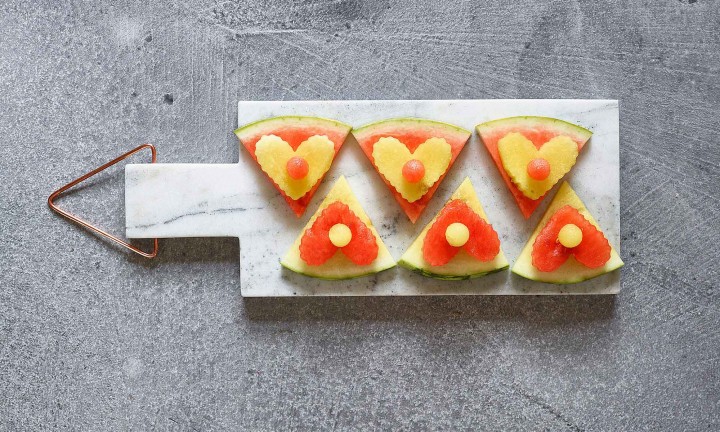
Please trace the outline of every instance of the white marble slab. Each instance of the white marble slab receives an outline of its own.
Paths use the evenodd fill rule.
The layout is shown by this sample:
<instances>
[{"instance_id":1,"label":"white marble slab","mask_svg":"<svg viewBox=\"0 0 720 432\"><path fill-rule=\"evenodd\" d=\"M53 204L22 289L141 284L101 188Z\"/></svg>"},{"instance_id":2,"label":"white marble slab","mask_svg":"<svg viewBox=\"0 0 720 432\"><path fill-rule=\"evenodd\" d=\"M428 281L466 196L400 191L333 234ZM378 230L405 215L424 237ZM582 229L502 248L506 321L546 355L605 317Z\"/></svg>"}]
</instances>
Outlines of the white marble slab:
<instances>
[{"instance_id":1,"label":"white marble slab","mask_svg":"<svg viewBox=\"0 0 720 432\"><path fill-rule=\"evenodd\" d=\"M279 261L337 178L345 175L394 257L398 259L425 225L441 207L465 176L470 177L494 227L500 235L504 252L512 264L549 202L549 197L529 220L524 219L477 135L472 137L437 191L431 203L415 225L410 223L352 137L347 140L304 216L298 220L243 147L237 164L200 165L184 164L126 165L126 229L129 238L227 236L240 238L241 292L247 297L288 296L408 295L615 294L620 290L620 271L575 285L561 286L529 281L507 271L468 281L440 281L423 277L402 268L397 268L369 277L346 281L322 281L296 274L281 267ZM567 179L593 214L611 242L620 251L619 192L619 114L617 101L605 100L450 100L446 101L239 101L239 125L278 115L312 115L332 118L357 126L385 118L411 116L450 122L472 130L476 124L493 119L518 115L539 115L560 118L592 130L594 135Z\"/></svg>"}]
</instances>

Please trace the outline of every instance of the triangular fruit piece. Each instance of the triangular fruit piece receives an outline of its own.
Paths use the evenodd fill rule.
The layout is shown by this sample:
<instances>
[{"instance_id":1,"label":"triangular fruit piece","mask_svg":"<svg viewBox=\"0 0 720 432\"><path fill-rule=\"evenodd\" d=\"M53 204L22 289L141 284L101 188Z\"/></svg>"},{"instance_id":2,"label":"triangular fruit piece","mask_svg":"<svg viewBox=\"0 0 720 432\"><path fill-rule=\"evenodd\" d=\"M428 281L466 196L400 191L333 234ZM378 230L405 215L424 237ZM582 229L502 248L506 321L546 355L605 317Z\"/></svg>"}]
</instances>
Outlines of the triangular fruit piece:
<instances>
[{"instance_id":1,"label":"triangular fruit piece","mask_svg":"<svg viewBox=\"0 0 720 432\"><path fill-rule=\"evenodd\" d=\"M508 268L508 263L501 248L498 235L490 224L469 178L466 178L444 207L424 229L399 261L400 265L429 277L448 280L463 280L481 276Z\"/></svg>"},{"instance_id":2,"label":"triangular fruit piece","mask_svg":"<svg viewBox=\"0 0 720 432\"><path fill-rule=\"evenodd\" d=\"M376 273L393 267L397 265L352 191L346 179L342 176L335 184L316 212L311 218L299 236L281 261L283 266L298 273L324 279L347 279Z\"/></svg>"},{"instance_id":3,"label":"triangular fruit piece","mask_svg":"<svg viewBox=\"0 0 720 432\"><path fill-rule=\"evenodd\" d=\"M315 117L291 116L282 116L259 121L240 127L234 131L239 140L282 195L298 217L302 216L352 127L334 120Z\"/></svg>"},{"instance_id":4,"label":"triangular fruit piece","mask_svg":"<svg viewBox=\"0 0 720 432\"><path fill-rule=\"evenodd\" d=\"M553 200L512 268L512 272L532 280L560 284L576 283L616 270L624 265L617 252L611 246L591 214L567 182L563 182Z\"/></svg>"},{"instance_id":5,"label":"triangular fruit piece","mask_svg":"<svg viewBox=\"0 0 720 432\"><path fill-rule=\"evenodd\" d=\"M526 219L531 215L540 204L547 193L575 164L577 156L591 136L592 132L577 125L553 118L530 116L519 116L490 121L476 126L477 132L487 149Z\"/></svg>"},{"instance_id":6,"label":"triangular fruit piece","mask_svg":"<svg viewBox=\"0 0 720 432\"><path fill-rule=\"evenodd\" d=\"M471 132L462 128L442 122L413 118L396 118L373 123L353 130L353 135L413 224L429 202L437 188L470 137Z\"/></svg>"}]
</instances>

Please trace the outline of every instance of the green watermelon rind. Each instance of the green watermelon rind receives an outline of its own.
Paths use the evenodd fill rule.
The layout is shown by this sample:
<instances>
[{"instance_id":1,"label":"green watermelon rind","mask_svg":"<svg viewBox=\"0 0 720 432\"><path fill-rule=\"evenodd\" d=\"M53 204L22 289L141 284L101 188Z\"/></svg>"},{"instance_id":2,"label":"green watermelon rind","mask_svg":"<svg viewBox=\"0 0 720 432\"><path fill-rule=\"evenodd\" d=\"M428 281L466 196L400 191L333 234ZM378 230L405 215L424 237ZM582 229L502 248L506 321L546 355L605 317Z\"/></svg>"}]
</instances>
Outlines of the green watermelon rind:
<instances>
[{"instance_id":1,"label":"green watermelon rind","mask_svg":"<svg viewBox=\"0 0 720 432\"><path fill-rule=\"evenodd\" d=\"M305 272L298 268L296 268L282 260L280 260L281 266L293 272L307 277L311 277L315 279L331 281L346 280L356 279L373 275L389 270L397 266L395 263L385 265L384 268L374 268L365 273L348 276L339 276L335 277L322 274L316 274Z\"/></svg>"},{"instance_id":2,"label":"green watermelon rind","mask_svg":"<svg viewBox=\"0 0 720 432\"><path fill-rule=\"evenodd\" d=\"M260 120L241 126L234 130L234 134L240 139L249 134L256 134L266 130L269 134L274 129L285 124L291 124L298 126L298 121L304 126L314 126L322 128L335 128L344 130L347 134L352 128L352 126L335 120L321 117L309 116L278 116Z\"/></svg>"},{"instance_id":3,"label":"green watermelon rind","mask_svg":"<svg viewBox=\"0 0 720 432\"><path fill-rule=\"evenodd\" d=\"M540 278L537 278L528 273L523 272L523 269L513 267L511 271L513 274L523 278L537 282L560 286L576 284L583 282L605 275L622 267L625 264L619 264L607 267L605 272L585 277L574 277L570 276L566 279L562 281L558 281L544 280Z\"/></svg>"},{"instance_id":4,"label":"green watermelon rind","mask_svg":"<svg viewBox=\"0 0 720 432\"><path fill-rule=\"evenodd\" d=\"M398 262L399 266L410 270L422 276L447 281L457 281L468 280L482 277L488 275L506 270L509 268L509 263L503 266L489 271L469 274L462 275L460 274L449 275L436 273L417 267L401 258Z\"/></svg>"},{"instance_id":5,"label":"green watermelon rind","mask_svg":"<svg viewBox=\"0 0 720 432\"><path fill-rule=\"evenodd\" d=\"M459 126L444 122L412 117L401 117L399 118L395 118L382 120L370 123L357 128L353 128L352 132L354 135L373 130L381 126L396 125L400 125L404 126L413 123L424 126L435 126L446 130L450 130L456 133L459 133L471 135L472 132Z\"/></svg>"},{"instance_id":6,"label":"green watermelon rind","mask_svg":"<svg viewBox=\"0 0 720 432\"><path fill-rule=\"evenodd\" d=\"M490 131L496 128L506 126L516 126L522 124L536 124L547 127L552 126L557 129L576 134L580 138L587 140L592 136L593 132L576 124L555 118L539 116L516 116L498 119L476 125L476 129L480 135L485 131Z\"/></svg>"}]
</instances>

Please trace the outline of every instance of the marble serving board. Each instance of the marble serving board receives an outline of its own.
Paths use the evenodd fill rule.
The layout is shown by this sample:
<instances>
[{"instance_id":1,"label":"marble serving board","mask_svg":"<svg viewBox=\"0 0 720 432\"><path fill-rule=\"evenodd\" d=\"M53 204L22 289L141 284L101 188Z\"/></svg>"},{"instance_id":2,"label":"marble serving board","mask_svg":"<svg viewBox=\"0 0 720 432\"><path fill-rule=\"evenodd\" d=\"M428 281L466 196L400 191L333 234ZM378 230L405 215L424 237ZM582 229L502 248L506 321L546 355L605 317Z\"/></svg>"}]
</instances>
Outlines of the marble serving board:
<instances>
[{"instance_id":1,"label":"marble serving board","mask_svg":"<svg viewBox=\"0 0 720 432\"><path fill-rule=\"evenodd\" d=\"M241 293L246 297L302 296L489 295L583 294L614 294L620 290L620 272L616 271L582 283L562 286L530 281L506 271L467 281L443 281L427 278L399 267L368 277L342 281L316 280L282 268L279 261L340 175L345 176L394 257L398 259L416 236L443 205L465 177L470 177L492 224L500 236L504 252L512 265L555 193L557 185L530 219L524 219L490 157L474 131L474 125L493 119L521 115L537 115L559 118L586 127L594 133L567 179L592 213L610 241L620 251L619 172L619 102L612 100L428 100L423 101L241 101L238 105L238 125L270 117L285 115L307 115L331 118L356 126L391 117L420 117L452 123L473 131L472 137L439 187L433 199L415 225L409 221L353 138L349 136L303 217L297 218L241 145L238 164L139 164L126 166L126 233L129 238L207 237L238 237L240 241Z\"/></svg>"}]
</instances>

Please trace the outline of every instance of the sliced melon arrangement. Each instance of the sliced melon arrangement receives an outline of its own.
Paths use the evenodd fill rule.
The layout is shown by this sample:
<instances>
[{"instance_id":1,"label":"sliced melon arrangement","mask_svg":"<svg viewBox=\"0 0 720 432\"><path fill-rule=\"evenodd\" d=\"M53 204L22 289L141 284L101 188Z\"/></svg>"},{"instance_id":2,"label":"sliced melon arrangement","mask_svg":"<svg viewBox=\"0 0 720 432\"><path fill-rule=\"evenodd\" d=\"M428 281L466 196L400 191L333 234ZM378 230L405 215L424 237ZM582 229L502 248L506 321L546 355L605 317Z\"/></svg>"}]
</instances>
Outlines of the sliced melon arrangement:
<instances>
[{"instance_id":1,"label":"sliced melon arrangement","mask_svg":"<svg viewBox=\"0 0 720 432\"><path fill-rule=\"evenodd\" d=\"M593 133L577 125L553 118L530 116L505 118L488 122L475 126L478 133L525 218L529 218L542 201L547 192L572 169L580 152Z\"/></svg>"},{"instance_id":2,"label":"sliced melon arrangement","mask_svg":"<svg viewBox=\"0 0 720 432\"><path fill-rule=\"evenodd\" d=\"M399 265L429 277L447 280L460 280L474 278L505 269L509 266L500 245L499 237L490 224L469 178L466 178L443 208L424 229L400 259Z\"/></svg>"},{"instance_id":3,"label":"sliced melon arrangement","mask_svg":"<svg viewBox=\"0 0 720 432\"><path fill-rule=\"evenodd\" d=\"M284 116L271 118L246 125L235 130L235 134L276 188L282 195L298 218L303 215L315 192L328 170L352 127L337 121L316 117L294 116Z\"/></svg>"},{"instance_id":4,"label":"sliced melon arrangement","mask_svg":"<svg viewBox=\"0 0 720 432\"><path fill-rule=\"evenodd\" d=\"M409 219L415 223L429 203L441 182L470 138L471 132L451 124L416 118L397 118L376 122L356 129L334 120L304 116L283 116L260 121L238 128L234 133L299 218L303 215L350 131ZM560 183L557 193L512 268L513 273L535 281L563 284L577 283L623 267L623 262L583 203L563 178L573 169L582 150L592 135L588 129L558 119L532 116L521 116L490 121L476 126L478 134L525 218L529 218L549 192ZM320 279L348 279L372 274L395 267L396 263L345 179L340 177L281 260L281 265L295 272ZM428 277L445 280L466 280L506 269L509 265L501 247L500 238L488 219L469 178L465 179L446 204L424 228L397 264Z\"/></svg>"},{"instance_id":5,"label":"sliced melon arrangement","mask_svg":"<svg viewBox=\"0 0 720 432\"><path fill-rule=\"evenodd\" d=\"M462 128L442 122L412 118L397 118L374 123L352 130L353 135L394 196L409 218L414 223L428 204L437 188L470 137L471 132Z\"/></svg>"},{"instance_id":6,"label":"sliced melon arrangement","mask_svg":"<svg viewBox=\"0 0 720 432\"><path fill-rule=\"evenodd\" d=\"M348 279L376 273L394 267L396 263L378 234L369 218L353 193L345 177L340 177L281 261L281 265L291 270L308 276L325 279Z\"/></svg>"},{"instance_id":7,"label":"sliced melon arrangement","mask_svg":"<svg viewBox=\"0 0 720 432\"><path fill-rule=\"evenodd\" d=\"M616 251L609 243L597 223L583 203L567 182L563 182L553 200L513 266L512 272L529 279L544 282L563 284L577 283L615 270L623 266L623 262Z\"/></svg>"}]
</instances>

